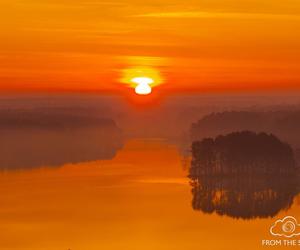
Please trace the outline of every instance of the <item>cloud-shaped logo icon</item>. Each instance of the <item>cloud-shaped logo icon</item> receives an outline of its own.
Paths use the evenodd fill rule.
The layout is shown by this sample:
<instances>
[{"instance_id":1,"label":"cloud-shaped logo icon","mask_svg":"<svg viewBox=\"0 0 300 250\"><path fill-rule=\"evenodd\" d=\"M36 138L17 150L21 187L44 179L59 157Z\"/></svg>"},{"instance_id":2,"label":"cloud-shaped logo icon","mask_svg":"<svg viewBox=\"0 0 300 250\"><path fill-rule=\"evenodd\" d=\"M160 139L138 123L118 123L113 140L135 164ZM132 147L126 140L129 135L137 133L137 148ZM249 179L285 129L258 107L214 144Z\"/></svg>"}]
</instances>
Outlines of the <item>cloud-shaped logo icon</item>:
<instances>
[{"instance_id":1,"label":"cloud-shaped logo icon","mask_svg":"<svg viewBox=\"0 0 300 250\"><path fill-rule=\"evenodd\" d=\"M300 224L298 224L297 219L292 216L287 216L282 219L277 220L271 227L270 229L270 233L275 236L282 236L290 238L291 237L295 236L300 235Z\"/></svg>"}]
</instances>

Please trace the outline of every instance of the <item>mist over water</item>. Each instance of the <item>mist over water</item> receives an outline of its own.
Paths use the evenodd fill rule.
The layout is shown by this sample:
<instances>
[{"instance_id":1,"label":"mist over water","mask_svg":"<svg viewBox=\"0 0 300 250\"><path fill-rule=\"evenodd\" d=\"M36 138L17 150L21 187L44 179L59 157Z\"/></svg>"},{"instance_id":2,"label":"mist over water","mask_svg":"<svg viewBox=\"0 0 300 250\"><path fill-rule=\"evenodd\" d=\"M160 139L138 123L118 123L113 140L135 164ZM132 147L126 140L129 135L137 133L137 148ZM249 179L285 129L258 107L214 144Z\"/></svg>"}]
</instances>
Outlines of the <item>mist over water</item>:
<instances>
[{"instance_id":1,"label":"mist over water","mask_svg":"<svg viewBox=\"0 0 300 250\"><path fill-rule=\"evenodd\" d=\"M154 103L136 103L119 96L83 95L56 95L26 95L16 96L10 95L0 97L0 110L30 110L36 112L36 116L47 113L64 115L64 113L70 115L80 113L84 114L89 117L107 118L113 120L122 130L125 136L132 137L171 137L176 138L184 132L189 132L192 123L196 122L206 115L214 112L233 111L248 111L252 112L275 111L296 111L300 109L300 103L298 95L260 94L244 95L224 94L214 95L210 94L176 95L167 96Z\"/></svg>"}]
</instances>

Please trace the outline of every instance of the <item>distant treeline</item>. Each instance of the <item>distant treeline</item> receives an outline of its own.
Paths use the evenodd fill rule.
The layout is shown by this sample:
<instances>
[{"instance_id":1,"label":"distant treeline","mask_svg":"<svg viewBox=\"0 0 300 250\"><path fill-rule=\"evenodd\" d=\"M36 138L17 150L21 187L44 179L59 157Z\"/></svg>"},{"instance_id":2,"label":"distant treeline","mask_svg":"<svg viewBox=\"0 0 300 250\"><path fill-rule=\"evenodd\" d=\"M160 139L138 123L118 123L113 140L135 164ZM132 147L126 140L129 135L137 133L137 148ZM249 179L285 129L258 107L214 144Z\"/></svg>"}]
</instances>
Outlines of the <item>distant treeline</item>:
<instances>
[{"instance_id":1,"label":"distant treeline","mask_svg":"<svg viewBox=\"0 0 300 250\"><path fill-rule=\"evenodd\" d=\"M24 169L45 166L59 166L68 163L74 163L98 160L105 160L112 159L123 145L123 135L121 130L112 119L101 117L101 113L86 109L50 108L22 109L10 109L0 109L0 149L1 153L0 162L0 170Z\"/></svg>"},{"instance_id":2,"label":"distant treeline","mask_svg":"<svg viewBox=\"0 0 300 250\"><path fill-rule=\"evenodd\" d=\"M205 116L196 123L192 124L190 133L193 140L200 139L207 137L214 137L220 134L227 134L236 131L248 130L256 132L265 132L274 134L283 140L294 146L300 146L300 110L298 111L289 111L257 112L235 111L216 113L212 113Z\"/></svg>"},{"instance_id":3,"label":"distant treeline","mask_svg":"<svg viewBox=\"0 0 300 250\"><path fill-rule=\"evenodd\" d=\"M24 128L33 129L71 129L91 127L100 127L108 129L118 129L114 121L111 119L101 117L101 114L96 114L86 109L85 110L79 109L53 109L42 108L38 109L0 109L0 129L13 129L18 128L26 129Z\"/></svg>"},{"instance_id":4,"label":"distant treeline","mask_svg":"<svg viewBox=\"0 0 300 250\"><path fill-rule=\"evenodd\" d=\"M211 138L206 138L200 141L195 141L192 145L192 161L190 169L190 178L196 178L201 175L223 175L246 174L274 174L274 175L295 173L297 170L292 148L288 144L281 142L278 138L271 134L261 133L256 133L248 131L244 131L240 132L235 132L224 136L222 135L216 137L215 139Z\"/></svg>"}]
</instances>

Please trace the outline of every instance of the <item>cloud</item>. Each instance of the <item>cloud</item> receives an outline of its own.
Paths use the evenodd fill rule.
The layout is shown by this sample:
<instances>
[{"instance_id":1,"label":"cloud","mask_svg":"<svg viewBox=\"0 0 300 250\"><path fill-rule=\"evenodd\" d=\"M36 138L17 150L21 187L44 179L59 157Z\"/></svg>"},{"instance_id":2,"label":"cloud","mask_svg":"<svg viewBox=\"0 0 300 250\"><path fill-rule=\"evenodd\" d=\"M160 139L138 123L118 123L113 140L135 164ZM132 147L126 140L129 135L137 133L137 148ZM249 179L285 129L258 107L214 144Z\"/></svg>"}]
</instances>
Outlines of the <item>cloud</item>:
<instances>
[{"instance_id":1,"label":"cloud","mask_svg":"<svg viewBox=\"0 0 300 250\"><path fill-rule=\"evenodd\" d=\"M275 236L282 236L290 238L291 237L295 236L300 235L300 225L294 217L290 216L287 216L282 219L277 220L271 227L270 229L270 233Z\"/></svg>"},{"instance_id":2,"label":"cloud","mask_svg":"<svg viewBox=\"0 0 300 250\"><path fill-rule=\"evenodd\" d=\"M270 18L278 19L276 18L283 19L293 19L300 20L300 15L290 14L265 13L261 13L239 12L212 12L192 11L185 11L181 12L165 12L147 13L143 14L135 15L133 17L166 18L230 18L251 19L260 19L258 18L267 19L272 19Z\"/></svg>"}]
</instances>

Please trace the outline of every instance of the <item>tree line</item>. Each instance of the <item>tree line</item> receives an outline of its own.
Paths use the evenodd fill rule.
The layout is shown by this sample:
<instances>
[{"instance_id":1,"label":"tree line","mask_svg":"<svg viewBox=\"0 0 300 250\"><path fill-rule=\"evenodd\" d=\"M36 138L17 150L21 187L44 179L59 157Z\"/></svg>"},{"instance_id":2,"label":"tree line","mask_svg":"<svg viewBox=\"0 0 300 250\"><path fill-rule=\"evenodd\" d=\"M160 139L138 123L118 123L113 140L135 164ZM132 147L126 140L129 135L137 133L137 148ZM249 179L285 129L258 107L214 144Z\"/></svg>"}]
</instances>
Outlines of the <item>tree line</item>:
<instances>
[{"instance_id":1,"label":"tree line","mask_svg":"<svg viewBox=\"0 0 300 250\"><path fill-rule=\"evenodd\" d=\"M249 131L243 131L239 132L234 132L227 135L221 135L214 138L205 138L200 141L196 141L192 143L192 160L190 170L190 177L196 177L200 175L223 175L246 174L272 174L276 175L283 174L292 174L297 171L296 162L292 148L287 144L280 141L277 137L272 134L261 133L257 133Z\"/></svg>"}]
</instances>

